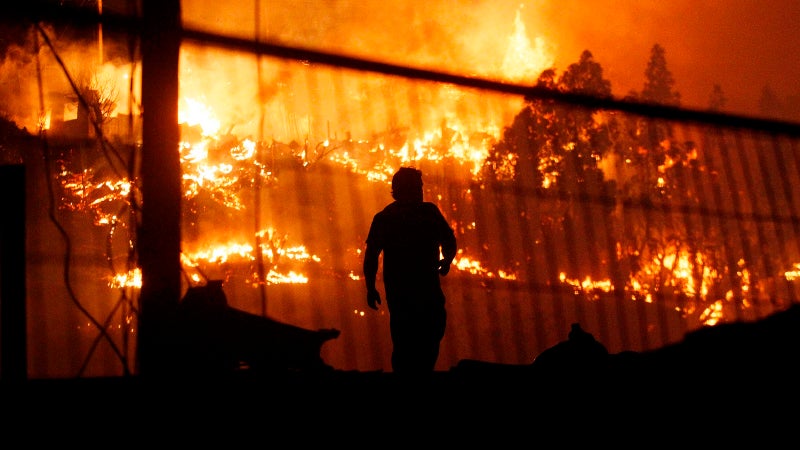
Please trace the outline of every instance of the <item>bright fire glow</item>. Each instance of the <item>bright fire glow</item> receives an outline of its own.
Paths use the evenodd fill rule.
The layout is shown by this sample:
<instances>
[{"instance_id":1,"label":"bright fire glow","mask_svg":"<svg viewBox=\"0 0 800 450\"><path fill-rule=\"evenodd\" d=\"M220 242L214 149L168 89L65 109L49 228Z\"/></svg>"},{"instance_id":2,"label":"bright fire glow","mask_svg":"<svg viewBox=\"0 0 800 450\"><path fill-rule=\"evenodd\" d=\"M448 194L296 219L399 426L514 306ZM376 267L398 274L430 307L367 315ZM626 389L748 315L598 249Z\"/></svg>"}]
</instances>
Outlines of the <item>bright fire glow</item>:
<instances>
[{"instance_id":1,"label":"bright fire glow","mask_svg":"<svg viewBox=\"0 0 800 450\"><path fill-rule=\"evenodd\" d=\"M785 278L789 281L793 281L800 280L800 263L796 263L793 265L793 269L784 273Z\"/></svg>"},{"instance_id":2,"label":"bright fire glow","mask_svg":"<svg viewBox=\"0 0 800 450\"><path fill-rule=\"evenodd\" d=\"M142 275L140 269L137 268L125 273L119 273L112 277L108 283L109 287L116 289L123 288L131 288L140 289L142 285Z\"/></svg>"},{"instance_id":3,"label":"bright fire glow","mask_svg":"<svg viewBox=\"0 0 800 450\"><path fill-rule=\"evenodd\" d=\"M700 322L705 325L712 326L717 324L723 316L722 312L723 306L723 302L718 300L710 305L701 313L700 318Z\"/></svg>"},{"instance_id":4,"label":"bright fire glow","mask_svg":"<svg viewBox=\"0 0 800 450\"><path fill-rule=\"evenodd\" d=\"M288 247L281 246L283 241L275 238L276 234L274 229L261 230L258 234L269 238L266 245L262 245L261 252L270 263L270 271L265 275L267 284L304 284L309 281L307 276L292 270L285 273L279 272L276 268L280 260L286 259L298 262L320 262L320 258L309 253L305 247L301 245ZM183 265L195 267L202 265L217 265L226 263L255 261L256 257L252 244L231 242L227 244L212 245L200 250L185 253ZM254 284L258 284L257 277L251 276Z\"/></svg>"},{"instance_id":5,"label":"bright fire glow","mask_svg":"<svg viewBox=\"0 0 800 450\"><path fill-rule=\"evenodd\" d=\"M197 99L184 97L179 106L179 123L186 124L190 126L199 126L202 130L203 136L214 136L219 133L221 126L221 122L215 116L211 108L206 105L203 101Z\"/></svg>"},{"instance_id":6,"label":"bright fire glow","mask_svg":"<svg viewBox=\"0 0 800 450\"><path fill-rule=\"evenodd\" d=\"M497 274L483 267L479 261L463 256L458 256L454 261L454 265L458 270L490 279L495 277L507 280L516 280L517 278L514 273L498 270ZM464 254L460 250L458 254Z\"/></svg>"},{"instance_id":7,"label":"bright fire glow","mask_svg":"<svg viewBox=\"0 0 800 450\"><path fill-rule=\"evenodd\" d=\"M609 280L601 280L593 281L590 276L585 277L583 281L568 278L564 272L561 272L559 276L561 282L572 286L576 288L576 293L585 292L589 292L597 290L605 292L611 292L614 288Z\"/></svg>"}]
</instances>

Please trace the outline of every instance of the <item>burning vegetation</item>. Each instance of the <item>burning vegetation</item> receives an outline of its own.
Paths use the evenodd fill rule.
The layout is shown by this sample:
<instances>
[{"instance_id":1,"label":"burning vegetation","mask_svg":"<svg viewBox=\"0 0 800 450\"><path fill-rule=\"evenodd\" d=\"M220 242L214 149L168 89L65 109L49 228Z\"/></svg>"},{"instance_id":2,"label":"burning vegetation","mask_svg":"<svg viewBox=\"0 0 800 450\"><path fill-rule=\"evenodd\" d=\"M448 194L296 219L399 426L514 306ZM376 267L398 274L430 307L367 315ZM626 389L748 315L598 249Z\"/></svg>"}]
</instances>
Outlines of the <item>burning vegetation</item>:
<instances>
[{"instance_id":1,"label":"burning vegetation","mask_svg":"<svg viewBox=\"0 0 800 450\"><path fill-rule=\"evenodd\" d=\"M734 130L730 132L530 97L523 99L447 85L354 72L311 64L225 53L185 44L181 54L180 153L183 192L181 260L188 287L210 279L225 280L232 305L319 328L348 314L341 339L364 333L361 253L371 211L389 197L388 179L400 165L412 165L424 170L426 197L438 203L456 231L461 250L456 260L452 302L466 304L479 296L502 303L508 295L522 317L552 314L555 319L537 319L539 327L563 330L563 323L603 322L602 313L612 311L621 325L636 329L625 336L598 325L600 340L616 351L654 346L679 337L683 330L735 320L757 318L794 302L799 240L785 211L794 211L792 198L783 186L796 184L796 176L779 169L778 181L765 175L780 167L785 146L775 140L775 156L763 156L763 137ZM119 332L110 339L123 340L136 333L136 296L142 281L134 250L140 201L136 166L139 149L138 72L134 64L103 63L95 69L109 81L87 76L63 101L47 100L34 121L48 152L44 173L53 187L58 220L69 222L70 233L87 235L84 252L103 255L105 270L90 272L112 293L120 292L126 308L90 307L109 317L100 327ZM589 50L560 72L540 37L531 42L518 14L502 63L502 74L508 82L528 82L558 92L610 98L611 84ZM664 48L655 44L648 62L642 91L630 93L629 101L679 106ZM552 343L543 331L517 333L530 341L508 362L521 362ZM380 364L381 355L366 363L353 356L357 343L331 357L337 367L366 369ZM214 73L210 60L227 72L262 73L245 84ZM461 305L451 321L467 326L475 312ZM465 343L453 344L449 358L472 357ZM231 95L251 99L238 109L225 104ZM659 329L674 316L680 321L678 333ZM58 56L55 45L29 58ZM3 146L2 161L15 160L10 147ZM648 304L669 312L670 318L650 312ZM37 29L32 34L50 37L51 30Z\"/></svg>"}]
</instances>

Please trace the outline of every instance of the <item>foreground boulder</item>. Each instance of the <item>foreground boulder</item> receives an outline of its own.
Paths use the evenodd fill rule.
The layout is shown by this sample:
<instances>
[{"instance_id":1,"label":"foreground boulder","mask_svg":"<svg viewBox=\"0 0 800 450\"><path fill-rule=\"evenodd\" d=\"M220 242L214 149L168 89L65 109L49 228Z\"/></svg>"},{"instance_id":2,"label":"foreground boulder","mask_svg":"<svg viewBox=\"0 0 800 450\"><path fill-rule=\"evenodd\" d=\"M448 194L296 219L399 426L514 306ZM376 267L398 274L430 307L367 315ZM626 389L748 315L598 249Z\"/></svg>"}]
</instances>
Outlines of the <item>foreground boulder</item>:
<instances>
[{"instance_id":1,"label":"foreground boulder","mask_svg":"<svg viewBox=\"0 0 800 450\"><path fill-rule=\"evenodd\" d=\"M176 357L182 370L198 374L222 374L242 370L265 372L306 371L327 371L332 369L320 356L322 344L339 336L341 331L334 329L310 330L244 311L229 306L220 280L210 280L205 285L190 287L182 299L178 309L177 328L178 353Z\"/></svg>"}]
</instances>

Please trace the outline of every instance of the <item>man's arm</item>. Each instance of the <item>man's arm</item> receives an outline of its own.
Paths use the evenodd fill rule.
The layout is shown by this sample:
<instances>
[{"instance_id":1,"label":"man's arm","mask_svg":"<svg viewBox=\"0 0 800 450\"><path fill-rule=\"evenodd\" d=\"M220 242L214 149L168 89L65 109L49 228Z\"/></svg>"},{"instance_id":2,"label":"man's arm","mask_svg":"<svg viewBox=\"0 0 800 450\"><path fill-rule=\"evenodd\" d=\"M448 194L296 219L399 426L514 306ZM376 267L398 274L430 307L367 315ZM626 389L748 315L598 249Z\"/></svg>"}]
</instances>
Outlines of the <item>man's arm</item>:
<instances>
[{"instance_id":1,"label":"man's arm","mask_svg":"<svg viewBox=\"0 0 800 450\"><path fill-rule=\"evenodd\" d=\"M443 228L443 236L441 244L441 252L443 257L439 264L439 273L442 275L446 275L449 273L450 267L457 254L457 243L453 229L447 223L443 218L444 223Z\"/></svg>"},{"instance_id":2,"label":"man's arm","mask_svg":"<svg viewBox=\"0 0 800 450\"><path fill-rule=\"evenodd\" d=\"M367 292L367 302L369 307L377 310L378 306L381 302L380 294L376 287L376 279L379 263L379 258L380 250L373 245L367 243L364 255L363 268L363 272L365 280Z\"/></svg>"}]
</instances>

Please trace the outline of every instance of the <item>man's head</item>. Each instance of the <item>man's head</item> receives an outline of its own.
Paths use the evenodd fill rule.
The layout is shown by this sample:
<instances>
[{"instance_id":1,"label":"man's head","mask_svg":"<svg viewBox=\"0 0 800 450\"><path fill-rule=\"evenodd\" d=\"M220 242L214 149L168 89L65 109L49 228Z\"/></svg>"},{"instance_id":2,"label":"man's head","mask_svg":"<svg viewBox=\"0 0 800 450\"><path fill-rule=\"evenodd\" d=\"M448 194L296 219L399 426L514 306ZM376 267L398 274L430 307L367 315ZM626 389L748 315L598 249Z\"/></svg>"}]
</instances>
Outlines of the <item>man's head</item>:
<instances>
[{"instance_id":1,"label":"man's head","mask_svg":"<svg viewBox=\"0 0 800 450\"><path fill-rule=\"evenodd\" d=\"M395 200L404 201L422 201L423 197L422 183L422 172L416 168L406 167L401 167L394 175L392 179L392 196Z\"/></svg>"}]
</instances>

